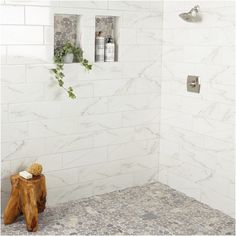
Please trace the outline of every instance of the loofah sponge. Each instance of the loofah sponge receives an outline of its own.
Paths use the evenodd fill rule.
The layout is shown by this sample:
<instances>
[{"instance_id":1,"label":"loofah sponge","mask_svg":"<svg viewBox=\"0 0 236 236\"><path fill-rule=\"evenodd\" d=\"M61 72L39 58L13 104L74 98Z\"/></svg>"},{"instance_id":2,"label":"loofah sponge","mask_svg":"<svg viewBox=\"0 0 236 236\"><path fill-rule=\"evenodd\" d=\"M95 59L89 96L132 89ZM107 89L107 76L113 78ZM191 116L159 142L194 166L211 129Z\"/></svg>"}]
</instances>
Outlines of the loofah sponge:
<instances>
[{"instance_id":1,"label":"loofah sponge","mask_svg":"<svg viewBox=\"0 0 236 236\"><path fill-rule=\"evenodd\" d=\"M37 176L41 174L42 173L42 169L43 169L41 164L35 163L31 165L27 170L28 172L35 176Z\"/></svg>"}]
</instances>

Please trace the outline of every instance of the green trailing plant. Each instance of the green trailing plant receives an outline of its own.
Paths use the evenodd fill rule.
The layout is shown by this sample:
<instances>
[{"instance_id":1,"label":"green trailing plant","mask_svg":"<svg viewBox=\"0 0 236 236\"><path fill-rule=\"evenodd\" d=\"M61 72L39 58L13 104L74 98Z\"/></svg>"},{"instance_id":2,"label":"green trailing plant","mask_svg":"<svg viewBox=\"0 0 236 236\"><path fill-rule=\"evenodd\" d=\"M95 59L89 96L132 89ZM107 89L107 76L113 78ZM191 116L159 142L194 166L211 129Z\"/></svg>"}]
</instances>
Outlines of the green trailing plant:
<instances>
[{"instance_id":1,"label":"green trailing plant","mask_svg":"<svg viewBox=\"0 0 236 236\"><path fill-rule=\"evenodd\" d=\"M54 76L57 81L59 86L65 90L70 98L74 99L77 97L76 96L72 87L71 86L67 88L64 85L64 80L65 76L63 72L64 66L64 58L67 54L72 53L74 56L74 62L80 63L85 69L85 70L90 71L92 68L92 66L87 59L83 58L83 52L81 48L74 46L71 43L67 42L66 44L61 47L56 49L54 53L54 63L56 64L56 68L50 70L54 73Z\"/></svg>"}]
</instances>

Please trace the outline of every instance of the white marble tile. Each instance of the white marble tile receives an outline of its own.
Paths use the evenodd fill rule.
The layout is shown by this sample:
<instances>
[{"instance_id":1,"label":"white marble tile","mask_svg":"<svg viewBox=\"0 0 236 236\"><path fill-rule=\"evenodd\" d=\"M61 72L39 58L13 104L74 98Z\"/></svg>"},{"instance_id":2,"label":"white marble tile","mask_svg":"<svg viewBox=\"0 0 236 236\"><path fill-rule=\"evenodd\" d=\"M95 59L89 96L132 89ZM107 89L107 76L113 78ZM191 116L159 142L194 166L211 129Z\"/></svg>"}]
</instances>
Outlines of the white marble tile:
<instances>
[{"instance_id":1,"label":"white marble tile","mask_svg":"<svg viewBox=\"0 0 236 236\"><path fill-rule=\"evenodd\" d=\"M3 124L8 122L9 120L9 114L8 105L6 104L1 104L1 123Z\"/></svg>"},{"instance_id":2,"label":"white marble tile","mask_svg":"<svg viewBox=\"0 0 236 236\"><path fill-rule=\"evenodd\" d=\"M40 163L43 167L43 174L48 173L46 172L54 171L62 169L62 159L61 154L56 154L52 155L47 155L36 157L19 159L13 160L11 161L11 165L13 173L17 173L20 171L26 170L31 164L36 163Z\"/></svg>"},{"instance_id":3,"label":"white marble tile","mask_svg":"<svg viewBox=\"0 0 236 236\"><path fill-rule=\"evenodd\" d=\"M158 166L158 162L157 155L153 154L155 155L151 155L139 157L130 158L126 159L123 159L119 162L121 163L120 170L121 173L130 173L143 172L141 173L152 171L153 168L157 168ZM156 173L157 175L157 172Z\"/></svg>"},{"instance_id":4,"label":"white marble tile","mask_svg":"<svg viewBox=\"0 0 236 236\"><path fill-rule=\"evenodd\" d=\"M70 168L88 165L93 165L98 163L102 163L106 162L107 158L107 149L104 147L100 148L98 148L86 149L78 151L63 153L62 156L62 162L63 168Z\"/></svg>"},{"instance_id":5,"label":"white marble tile","mask_svg":"<svg viewBox=\"0 0 236 236\"><path fill-rule=\"evenodd\" d=\"M117 144L122 143L129 142L135 139L135 134L134 129L133 127L130 127L126 128L109 129L98 131L97 130L94 134L94 143L95 147L97 147L107 145Z\"/></svg>"},{"instance_id":6,"label":"white marble tile","mask_svg":"<svg viewBox=\"0 0 236 236\"><path fill-rule=\"evenodd\" d=\"M157 181L158 179L158 169L156 168L152 168L147 171L145 170L146 171L141 170L143 171L138 171L133 173L134 183L134 185L142 186L143 185L146 183L152 183Z\"/></svg>"},{"instance_id":7,"label":"white marble tile","mask_svg":"<svg viewBox=\"0 0 236 236\"><path fill-rule=\"evenodd\" d=\"M75 200L81 198L89 197L93 195L93 186L91 182L87 182L89 183L78 184L74 184L62 187L61 187L50 189L50 191L47 196L47 201L50 206L55 205L59 203L66 202L71 200Z\"/></svg>"},{"instance_id":8,"label":"white marble tile","mask_svg":"<svg viewBox=\"0 0 236 236\"><path fill-rule=\"evenodd\" d=\"M168 125L161 124L161 138L170 141L174 143L181 144L183 143L193 147L195 146L201 148L203 148L205 145L205 136L201 134L193 132L192 130L188 130Z\"/></svg>"},{"instance_id":9,"label":"white marble tile","mask_svg":"<svg viewBox=\"0 0 236 236\"><path fill-rule=\"evenodd\" d=\"M8 46L7 55L7 63L10 64L35 64L52 63L53 53L53 47L48 45L24 45L20 46L12 45L13 46Z\"/></svg>"},{"instance_id":10,"label":"white marble tile","mask_svg":"<svg viewBox=\"0 0 236 236\"><path fill-rule=\"evenodd\" d=\"M20 103L27 102L42 101L44 97L44 88L43 84L30 84L32 85L26 84L21 84L13 85L13 84L4 88L3 95L2 96L3 101L7 103Z\"/></svg>"},{"instance_id":11,"label":"white marble tile","mask_svg":"<svg viewBox=\"0 0 236 236\"><path fill-rule=\"evenodd\" d=\"M10 178L9 177L1 179L1 198L6 199L7 199L8 201L9 197L11 191L11 187Z\"/></svg>"},{"instance_id":12,"label":"white marble tile","mask_svg":"<svg viewBox=\"0 0 236 236\"><path fill-rule=\"evenodd\" d=\"M59 1L55 0L42 0L44 1L40 0L5 0L5 3L11 5L11 4L14 5L22 5L43 6L57 6L57 2Z\"/></svg>"},{"instance_id":13,"label":"white marble tile","mask_svg":"<svg viewBox=\"0 0 236 236\"><path fill-rule=\"evenodd\" d=\"M227 65L217 65L219 66L203 64L181 63L172 63L168 62L168 63L164 61L163 64L162 71L164 78L162 79L170 79L178 81L186 82L185 79L186 79L188 74L197 75L200 77L201 82L209 84L213 84L232 85L234 84L234 80L233 80L235 72L235 71L234 67Z\"/></svg>"},{"instance_id":14,"label":"white marble tile","mask_svg":"<svg viewBox=\"0 0 236 236\"><path fill-rule=\"evenodd\" d=\"M150 11L156 11L162 13L163 13L163 1L150 1L149 4Z\"/></svg>"},{"instance_id":15,"label":"white marble tile","mask_svg":"<svg viewBox=\"0 0 236 236\"><path fill-rule=\"evenodd\" d=\"M77 100L72 100L74 101L68 100L60 103L63 108L61 112L62 117L75 117L83 115L89 115L103 113L107 112L107 98L101 97L97 97L99 98L87 98L83 99L82 97L79 101Z\"/></svg>"},{"instance_id":16,"label":"white marble tile","mask_svg":"<svg viewBox=\"0 0 236 236\"><path fill-rule=\"evenodd\" d=\"M154 60L150 62L134 62L124 63L124 71L123 69L124 77L126 78L130 78L135 77L139 78L139 77L143 78L147 78L150 77L148 76L161 78L161 61L159 57L159 60Z\"/></svg>"},{"instance_id":17,"label":"white marble tile","mask_svg":"<svg viewBox=\"0 0 236 236\"><path fill-rule=\"evenodd\" d=\"M24 122L25 123L14 123L2 124L1 128L2 128L1 136L2 142L12 141L24 139L29 137L28 132L28 124Z\"/></svg>"},{"instance_id":18,"label":"white marble tile","mask_svg":"<svg viewBox=\"0 0 236 236\"><path fill-rule=\"evenodd\" d=\"M226 214L230 215L231 217L235 217L235 202L234 200L224 196L214 191L210 191L208 188L204 188L202 189L201 190L201 195L200 200L205 203L209 205L214 208L216 208L222 211Z\"/></svg>"},{"instance_id":19,"label":"white marble tile","mask_svg":"<svg viewBox=\"0 0 236 236\"><path fill-rule=\"evenodd\" d=\"M9 105L9 119L11 122L26 121L33 121L37 120L55 118L60 117L61 113L61 106L62 105L57 102L37 102L33 103L29 103L15 104Z\"/></svg>"},{"instance_id":20,"label":"white marble tile","mask_svg":"<svg viewBox=\"0 0 236 236\"><path fill-rule=\"evenodd\" d=\"M95 195L102 194L104 193L122 189L127 188L133 186L133 178L131 174L127 174L125 175L119 175L102 179L98 180L96 180L93 182L94 186L94 189L93 190Z\"/></svg>"},{"instance_id":21,"label":"white marble tile","mask_svg":"<svg viewBox=\"0 0 236 236\"><path fill-rule=\"evenodd\" d=\"M194 165L194 163L191 163L185 162L176 158L169 157L167 154L164 159L163 157L160 161L160 165L165 165L167 169L168 167L169 169L169 171L174 174L190 180L196 183L199 183L211 177L213 173L213 170L210 169L202 166Z\"/></svg>"},{"instance_id":22,"label":"white marble tile","mask_svg":"<svg viewBox=\"0 0 236 236\"><path fill-rule=\"evenodd\" d=\"M145 12L145 13L136 11L138 12L134 12L131 14L123 14L123 20L121 25L124 27L143 28L148 28L155 29L162 28L162 16L161 12Z\"/></svg>"},{"instance_id":23,"label":"white marble tile","mask_svg":"<svg viewBox=\"0 0 236 236\"><path fill-rule=\"evenodd\" d=\"M21 65L15 65L11 66L7 65L5 65L1 67L2 71L1 70L2 76L2 80L1 78L2 83L7 85L8 84L13 84L24 83L26 79L25 72L25 66Z\"/></svg>"},{"instance_id":24,"label":"white marble tile","mask_svg":"<svg viewBox=\"0 0 236 236\"><path fill-rule=\"evenodd\" d=\"M107 129L113 129L122 127L122 117L121 113L108 113L104 114L89 116L82 116L77 122L77 129L79 132L92 131L97 131Z\"/></svg>"},{"instance_id":25,"label":"white marble tile","mask_svg":"<svg viewBox=\"0 0 236 236\"><path fill-rule=\"evenodd\" d=\"M213 101L217 101L225 103L233 104L234 100L235 100L234 93L234 87L232 86L226 85L208 84L204 84L204 85L202 88L202 96L206 99Z\"/></svg>"},{"instance_id":26,"label":"white marble tile","mask_svg":"<svg viewBox=\"0 0 236 236\"><path fill-rule=\"evenodd\" d=\"M214 173L208 178L198 183L202 186L200 187L202 187L216 192L227 197L229 197L230 196L233 200L234 198L234 194L232 195L234 187L234 182L229 179L225 178L222 176Z\"/></svg>"},{"instance_id":27,"label":"white marble tile","mask_svg":"<svg viewBox=\"0 0 236 236\"><path fill-rule=\"evenodd\" d=\"M53 65L41 64L35 64L31 65L26 65L26 77L27 83L43 83L48 82L49 84L52 80L53 82L53 77L51 73L50 72L50 68L53 68Z\"/></svg>"},{"instance_id":28,"label":"white marble tile","mask_svg":"<svg viewBox=\"0 0 236 236\"><path fill-rule=\"evenodd\" d=\"M137 30L132 28L132 27L127 28L123 28L123 27L119 29L119 44L124 45L126 44L129 45L133 43L134 44L136 44L138 39L137 34Z\"/></svg>"},{"instance_id":29,"label":"white marble tile","mask_svg":"<svg viewBox=\"0 0 236 236\"><path fill-rule=\"evenodd\" d=\"M58 6L61 7L79 8L83 8L100 9L107 9L108 5L108 1L77 1L67 1L59 0L58 2Z\"/></svg>"},{"instance_id":30,"label":"white marble tile","mask_svg":"<svg viewBox=\"0 0 236 236\"><path fill-rule=\"evenodd\" d=\"M93 146L94 141L93 134L89 133L82 133L80 134L68 135L64 135L52 137L45 138L45 150L47 154L70 152L75 151L86 148L92 148Z\"/></svg>"},{"instance_id":31,"label":"white marble tile","mask_svg":"<svg viewBox=\"0 0 236 236\"><path fill-rule=\"evenodd\" d=\"M2 161L1 164L1 177L2 179L6 179L10 177L11 174L12 176L12 172L11 161Z\"/></svg>"},{"instance_id":32,"label":"white marble tile","mask_svg":"<svg viewBox=\"0 0 236 236\"><path fill-rule=\"evenodd\" d=\"M93 82L94 86L94 96L98 97L99 96L111 96L116 95L129 94L134 93L135 90L134 85L134 81L133 79L125 80L121 79L123 80L101 80Z\"/></svg>"},{"instance_id":33,"label":"white marble tile","mask_svg":"<svg viewBox=\"0 0 236 236\"><path fill-rule=\"evenodd\" d=\"M160 77L155 77L149 76L147 77L143 77L137 80L136 83L136 93L156 93L160 98L161 94L161 84ZM158 104L159 106L160 103L160 101L155 104Z\"/></svg>"},{"instance_id":34,"label":"white marble tile","mask_svg":"<svg viewBox=\"0 0 236 236\"><path fill-rule=\"evenodd\" d=\"M72 169L68 169L64 170L62 169L58 171L54 171L45 173L45 175L47 182L47 189L49 189L59 187L65 187L71 184L76 184L78 180L78 170L75 168L70 168Z\"/></svg>"},{"instance_id":35,"label":"white marble tile","mask_svg":"<svg viewBox=\"0 0 236 236\"><path fill-rule=\"evenodd\" d=\"M28 25L52 25L53 23L53 15L52 10L48 7L27 6L26 6L25 9L25 23Z\"/></svg>"},{"instance_id":36,"label":"white marble tile","mask_svg":"<svg viewBox=\"0 0 236 236\"><path fill-rule=\"evenodd\" d=\"M79 183L81 182L85 182L92 181L114 176L122 174L121 173L121 165L120 161L115 161L111 162L104 162L100 164L101 163L94 163L93 165L89 165L83 166L78 169Z\"/></svg>"},{"instance_id":37,"label":"white marble tile","mask_svg":"<svg viewBox=\"0 0 236 236\"><path fill-rule=\"evenodd\" d=\"M77 119L70 118L64 119L48 119L31 122L30 121L28 125L29 129L29 137L32 138L46 137L62 135L66 135L73 134L78 132L77 125Z\"/></svg>"},{"instance_id":38,"label":"white marble tile","mask_svg":"<svg viewBox=\"0 0 236 236\"><path fill-rule=\"evenodd\" d=\"M232 37L233 33L233 28L231 29L227 27L228 28L224 28L220 29L221 33L219 35L219 29L215 28L210 28L206 29L202 28L198 29L190 28L189 29L183 28L170 29L166 29L163 36L165 40L164 43L168 45L174 45L179 46L177 45L194 46L222 46L220 45L229 46L233 46L234 42L234 37Z\"/></svg>"},{"instance_id":39,"label":"white marble tile","mask_svg":"<svg viewBox=\"0 0 236 236\"><path fill-rule=\"evenodd\" d=\"M208 118L226 123L234 123L235 111L235 107L232 105L225 104L218 102L210 102L209 105L208 105L197 114L197 116L206 118L206 119Z\"/></svg>"},{"instance_id":40,"label":"white marble tile","mask_svg":"<svg viewBox=\"0 0 236 236\"><path fill-rule=\"evenodd\" d=\"M54 42L54 35L53 31L54 33L54 28L51 26L45 26L43 27L44 29L44 44L47 44L52 45Z\"/></svg>"},{"instance_id":41,"label":"white marble tile","mask_svg":"<svg viewBox=\"0 0 236 236\"><path fill-rule=\"evenodd\" d=\"M131 111L123 112L123 125L127 127L127 126L140 125L144 124L155 123L160 121L159 109L146 109L148 110Z\"/></svg>"},{"instance_id":42,"label":"white marble tile","mask_svg":"<svg viewBox=\"0 0 236 236\"><path fill-rule=\"evenodd\" d=\"M164 53L163 60L175 63L179 62L188 63L196 63L196 64L200 63L218 65L233 65L234 61L234 53L231 49L230 47L226 47L219 45L221 46L209 47L202 47L198 46L194 47L188 46L175 46L177 47L172 46L164 47L163 52Z\"/></svg>"},{"instance_id":43,"label":"white marble tile","mask_svg":"<svg viewBox=\"0 0 236 236\"><path fill-rule=\"evenodd\" d=\"M162 29L140 29L138 30L137 31L137 43L140 44L147 44L162 45Z\"/></svg>"},{"instance_id":44,"label":"white marble tile","mask_svg":"<svg viewBox=\"0 0 236 236\"><path fill-rule=\"evenodd\" d=\"M110 160L125 159L135 157L139 157L151 155L157 155L157 153L159 150L159 143L158 141L154 139L155 140L149 140L137 141L128 143L124 143L116 145L109 146L108 149L108 159Z\"/></svg>"},{"instance_id":45,"label":"white marble tile","mask_svg":"<svg viewBox=\"0 0 236 236\"><path fill-rule=\"evenodd\" d=\"M161 121L163 124L167 124L175 127L180 128L191 130L192 130L193 126L193 119L191 115L178 112L179 111L175 111L164 109L162 109L162 114Z\"/></svg>"},{"instance_id":46,"label":"white marble tile","mask_svg":"<svg viewBox=\"0 0 236 236\"><path fill-rule=\"evenodd\" d=\"M179 191L183 192L189 196L194 198L195 199L200 201L200 191L199 186L195 183L179 176L171 173L169 173L167 174L168 180L167 182L163 181L167 184L174 189L179 189ZM160 172L160 176L159 178L162 182L165 177L163 172Z\"/></svg>"},{"instance_id":47,"label":"white marble tile","mask_svg":"<svg viewBox=\"0 0 236 236\"><path fill-rule=\"evenodd\" d=\"M0 46L0 51L1 63L2 65L6 64L7 60L7 47L5 46Z\"/></svg>"},{"instance_id":48,"label":"white marble tile","mask_svg":"<svg viewBox=\"0 0 236 236\"><path fill-rule=\"evenodd\" d=\"M111 73L112 75L112 80L118 79L117 80L123 79L123 74L125 71L123 68L123 64L119 62L114 62L116 63L97 63L93 64L93 70L88 73L83 73L85 74L79 73L78 79L84 79L103 80L111 80Z\"/></svg>"},{"instance_id":49,"label":"white marble tile","mask_svg":"<svg viewBox=\"0 0 236 236\"><path fill-rule=\"evenodd\" d=\"M2 145L2 159L4 160L8 160L21 158L28 157L39 156L45 154L45 149L44 140L42 139L23 139L25 140L20 140L16 141L16 140L9 142L3 142Z\"/></svg>"},{"instance_id":50,"label":"white marble tile","mask_svg":"<svg viewBox=\"0 0 236 236\"><path fill-rule=\"evenodd\" d=\"M108 98L108 108L110 112L129 111L134 110L141 110L154 108L158 108L160 100L160 95L158 94L144 94L140 95L136 94L135 95L131 95L113 96Z\"/></svg>"},{"instance_id":51,"label":"white marble tile","mask_svg":"<svg viewBox=\"0 0 236 236\"><path fill-rule=\"evenodd\" d=\"M0 23L2 24L6 24L10 25L13 24L15 25L20 24L24 24L24 7L22 6L7 6L5 5L0 7L0 15L1 15L0 19Z\"/></svg>"},{"instance_id":52,"label":"white marble tile","mask_svg":"<svg viewBox=\"0 0 236 236\"><path fill-rule=\"evenodd\" d=\"M151 123L149 124L136 126L135 129L135 140L155 139L159 140L160 136L160 123L155 123L151 124Z\"/></svg>"},{"instance_id":53,"label":"white marble tile","mask_svg":"<svg viewBox=\"0 0 236 236\"><path fill-rule=\"evenodd\" d=\"M130 11L146 11L146 8L147 10L149 6L149 2L141 1L108 1L108 8L111 9L119 10Z\"/></svg>"},{"instance_id":54,"label":"white marble tile","mask_svg":"<svg viewBox=\"0 0 236 236\"><path fill-rule=\"evenodd\" d=\"M123 45L119 50L119 60L122 62L127 62L125 63L131 62L135 62L148 61L149 59L149 49L150 47L146 45L143 45L131 44L129 45Z\"/></svg>"},{"instance_id":55,"label":"white marble tile","mask_svg":"<svg viewBox=\"0 0 236 236\"><path fill-rule=\"evenodd\" d=\"M201 118L195 117L197 118L193 118L193 131L203 134L207 134L207 136L213 137L217 139L224 140L228 142L233 142L234 138L234 129L233 131L234 126L231 124L227 124L223 122L220 122L208 119L209 118L203 119L205 118Z\"/></svg>"},{"instance_id":56,"label":"white marble tile","mask_svg":"<svg viewBox=\"0 0 236 236\"><path fill-rule=\"evenodd\" d=\"M43 44L43 39L44 35L43 28L42 26L17 26L10 25L6 26L2 26L1 30L2 36L1 40L3 44L14 45L39 44Z\"/></svg>"}]
</instances>

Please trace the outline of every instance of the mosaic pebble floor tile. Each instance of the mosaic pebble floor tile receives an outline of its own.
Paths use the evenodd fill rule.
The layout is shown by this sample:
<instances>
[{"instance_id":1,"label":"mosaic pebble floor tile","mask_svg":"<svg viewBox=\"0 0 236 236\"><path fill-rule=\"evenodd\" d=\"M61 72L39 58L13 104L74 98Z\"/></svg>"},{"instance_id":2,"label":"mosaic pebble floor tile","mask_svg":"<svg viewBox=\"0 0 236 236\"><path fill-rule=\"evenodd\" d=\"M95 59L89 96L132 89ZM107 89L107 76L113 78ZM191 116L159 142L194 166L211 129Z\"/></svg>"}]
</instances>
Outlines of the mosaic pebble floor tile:
<instances>
[{"instance_id":1,"label":"mosaic pebble floor tile","mask_svg":"<svg viewBox=\"0 0 236 236\"><path fill-rule=\"evenodd\" d=\"M55 207L48 207L45 212L40 214L39 221L39 229L37 233L28 233L25 228L23 217L19 218L16 223L6 226L2 225L2 235L99 235L194 235L234 235L235 231L235 221L230 217L217 210L212 209L208 206L197 201L160 183L154 183L139 187L134 187L101 195L60 204Z\"/></svg>"}]
</instances>

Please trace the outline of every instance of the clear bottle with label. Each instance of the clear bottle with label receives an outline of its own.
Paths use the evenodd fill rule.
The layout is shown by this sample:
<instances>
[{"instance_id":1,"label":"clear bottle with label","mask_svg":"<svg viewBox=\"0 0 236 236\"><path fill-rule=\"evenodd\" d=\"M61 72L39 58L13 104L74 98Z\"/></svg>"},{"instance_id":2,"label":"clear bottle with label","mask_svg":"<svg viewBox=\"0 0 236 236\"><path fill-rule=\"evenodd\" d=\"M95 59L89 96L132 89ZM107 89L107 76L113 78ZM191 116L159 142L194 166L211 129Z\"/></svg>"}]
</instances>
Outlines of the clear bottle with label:
<instances>
[{"instance_id":1,"label":"clear bottle with label","mask_svg":"<svg viewBox=\"0 0 236 236\"><path fill-rule=\"evenodd\" d=\"M95 61L98 62L104 62L104 58L105 52L104 47L105 43L105 39L103 35L103 33L104 32L100 31L96 33L95 44Z\"/></svg>"},{"instance_id":2,"label":"clear bottle with label","mask_svg":"<svg viewBox=\"0 0 236 236\"><path fill-rule=\"evenodd\" d=\"M105 44L105 62L114 62L115 56L115 45L113 40L111 36L109 38L108 36L107 42Z\"/></svg>"}]
</instances>

